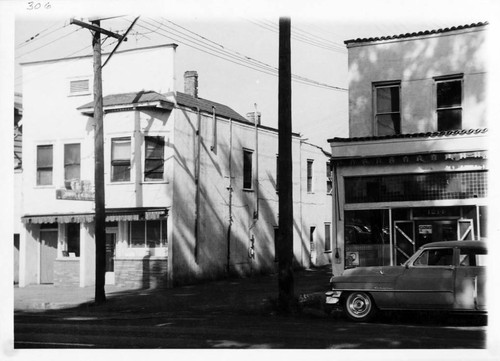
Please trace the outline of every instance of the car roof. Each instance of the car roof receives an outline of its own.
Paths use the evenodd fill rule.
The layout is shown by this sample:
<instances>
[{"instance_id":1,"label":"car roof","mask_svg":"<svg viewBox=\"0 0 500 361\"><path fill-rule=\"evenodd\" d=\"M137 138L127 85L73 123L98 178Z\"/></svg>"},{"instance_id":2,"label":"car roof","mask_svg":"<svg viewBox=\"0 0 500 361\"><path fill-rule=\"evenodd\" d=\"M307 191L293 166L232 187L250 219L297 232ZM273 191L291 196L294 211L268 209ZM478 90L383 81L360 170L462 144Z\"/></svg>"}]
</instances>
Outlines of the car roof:
<instances>
[{"instance_id":1,"label":"car roof","mask_svg":"<svg viewBox=\"0 0 500 361\"><path fill-rule=\"evenodd\" d=\"M463 240L461 241L445 241L429 243L422 246L423 249L443 247L447 247L451 248L456 247L464 247L483 248L487 248L486 244L487 243L483 241Z\"/></svg>"}]
</instances>

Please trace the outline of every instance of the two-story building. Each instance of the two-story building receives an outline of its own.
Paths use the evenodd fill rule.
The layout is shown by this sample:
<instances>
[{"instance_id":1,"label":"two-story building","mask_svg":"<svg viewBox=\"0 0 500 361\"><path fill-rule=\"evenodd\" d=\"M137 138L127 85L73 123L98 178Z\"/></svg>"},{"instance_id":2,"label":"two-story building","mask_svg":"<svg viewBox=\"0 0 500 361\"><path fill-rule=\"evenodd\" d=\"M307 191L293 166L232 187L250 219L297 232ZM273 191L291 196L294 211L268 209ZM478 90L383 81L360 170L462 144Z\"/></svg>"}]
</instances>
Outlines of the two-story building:
<instances>
[{"instance_id":1,"label":"two-story building","mask_svg":"<svg viewBox=\"0 0 500 361\"><path fill-rule=\"evenodd\" d=\"M487 76L486 43L487 22L456 27L377 38L347 40L349 75L349 138L330 138L335 190L333 200L334 253L333 274L340 274L347 267L402 264L420 245L434 241L461 239L480 239L487 236L488 155L486 105L486 80Z\"/></svg>"},{"instance_id":2,"label":"two-story building","mask_svg":"<svg viewBox=\"0 0 500 361\"><path fill-rule=\"evenodd\" d=\"M247 275L275 271L275 244L278 222L278 191L277 186L278 130L260 124L260 115L252 112L245 118L228 106L198 97L198 74L194 71L184 72L184 92L178 91L175 85L175 43L158 46L117 52L103 70L106 233L106 282L129 287L164 287L223 277L229 274ZM43 283L86 286L93 285L95 276L94 205L94 130L92 84L92 57L85 56L27 63L23 64L24 93L23 136L23 230L20 245L20 286ZM328 264L331 259L331 183L327 169L330 154L302 140L297 133L293 136L294 236L294 257L297 268Z\"/></svg>"}]
</instances>

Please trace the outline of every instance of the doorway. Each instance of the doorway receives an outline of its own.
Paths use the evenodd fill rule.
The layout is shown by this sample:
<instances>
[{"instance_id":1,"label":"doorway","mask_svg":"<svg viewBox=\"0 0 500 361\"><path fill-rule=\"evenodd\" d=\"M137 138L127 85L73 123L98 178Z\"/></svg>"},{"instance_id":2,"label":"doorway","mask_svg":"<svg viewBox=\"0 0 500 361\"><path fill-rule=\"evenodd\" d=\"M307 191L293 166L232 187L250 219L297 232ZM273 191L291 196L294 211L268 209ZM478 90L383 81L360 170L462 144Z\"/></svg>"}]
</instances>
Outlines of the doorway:
<instances>
[{"instance_id":1,"label":"doorway","mask_svg":"<svg viewBox=\"0 0 500 361\"><path fill-rule=\"evenodd\" d=\"M57 257L57 248L58 230L41 230L40 233L40 284L49 284L53 283L54 269L54 263Z\"/></svg>"}]
</instances>

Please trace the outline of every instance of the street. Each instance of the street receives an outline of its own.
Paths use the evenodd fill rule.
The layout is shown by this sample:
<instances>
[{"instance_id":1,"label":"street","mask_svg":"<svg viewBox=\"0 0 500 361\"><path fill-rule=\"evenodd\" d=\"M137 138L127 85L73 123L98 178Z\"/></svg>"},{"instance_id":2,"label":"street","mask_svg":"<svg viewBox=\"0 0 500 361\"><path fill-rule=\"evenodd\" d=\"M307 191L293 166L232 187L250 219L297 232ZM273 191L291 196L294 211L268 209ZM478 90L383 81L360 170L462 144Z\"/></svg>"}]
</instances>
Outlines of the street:
<instances>
[{"instance_id":1,"label":"street","mask_svg":"<svg viewBox=\"0 0 500 361\"><path fill-rule=\"evenodd\" d=\"M448 324L438 324L430 320L417 320L413 317L406 317L401 320L388 322L380 321L368 324L356 324L335 316L324 317L313 314L287 317L279 316L247 315L234 315L212 312L205 314L177 314L161 313L149 315L79 316L75 313L60 313L56 315L17 315L15 319L15 348L22 348L223 348L243 348L328 349L386 349L409 348L414 349L453 348L467 348L478 349L485 348L486 326L476 318L460 322L448 320Z\"/></svg>"},{"instance_id":2,"label":"street","mask_svg":"<svg viewBox=\"0 0 500 361\"><path fill-rule=\"evenodd\" d=\"M36 310L18 306L14 315L14 336L16 349L29 348L166 348L197 349L201 348L276 349L440 349L486 349L487 321L485 317L447 314L399 312L383 313L372 323L355 323L348 321L338 310L329 315L324 312L322 305L329 275L328 269L298 271L295 275L296 294L301 296L301 312L288 316L278 315L273 306L273 299L277 293L277 275L260 276L244 279L231 279L163 290L135 290L109 293L106 305L94 306L88 302L76 306L57 309ZM16 304L26 303L30 289L16 289ZM68 292L77 295L75 291L51 287L42 290L47 296L51 292Z\"/></svg>"}]
</instances>

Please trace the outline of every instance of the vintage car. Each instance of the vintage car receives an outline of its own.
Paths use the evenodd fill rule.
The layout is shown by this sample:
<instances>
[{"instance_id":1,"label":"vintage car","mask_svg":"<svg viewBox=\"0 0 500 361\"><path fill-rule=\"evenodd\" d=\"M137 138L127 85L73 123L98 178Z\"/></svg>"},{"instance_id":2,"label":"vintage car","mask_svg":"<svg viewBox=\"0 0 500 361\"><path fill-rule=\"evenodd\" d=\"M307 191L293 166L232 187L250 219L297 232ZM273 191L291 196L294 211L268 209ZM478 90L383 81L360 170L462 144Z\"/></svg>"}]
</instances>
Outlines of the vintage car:
<instances>
[{"instance_id":1,"label":"vintage car","mask_svg":"<svg viewBox=\"0 0 500 361\"><path fill-rule=\"evenodd\" d=\"M356 321L370 321L378 310L441 310L467 312L486 312L485 292L487 247L485 241L445 241L427 244L423 246L401 266L359 267L345 270L341 276L333 276L330 280L331 290L326 293L326 305L328 309L339 305L349 319Z\"/></svg>"}]
</instances>

